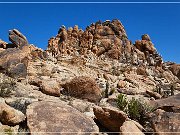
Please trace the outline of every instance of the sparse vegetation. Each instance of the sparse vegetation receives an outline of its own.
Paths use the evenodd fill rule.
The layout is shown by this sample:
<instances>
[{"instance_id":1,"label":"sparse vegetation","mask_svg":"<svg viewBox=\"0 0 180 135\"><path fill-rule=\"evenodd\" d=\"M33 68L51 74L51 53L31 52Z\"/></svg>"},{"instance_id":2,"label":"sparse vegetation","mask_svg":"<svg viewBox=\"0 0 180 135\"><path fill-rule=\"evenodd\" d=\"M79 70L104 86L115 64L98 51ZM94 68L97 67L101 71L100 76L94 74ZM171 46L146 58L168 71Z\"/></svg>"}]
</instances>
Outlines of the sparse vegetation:
<instances>
[{"instance_id":1,"label":"sparse vegetation","mask_svg":"<svg viewBox=\"0 0 180 135\"><path fill-rule=\"evenodd\" d=\"M5 78L7 79L2 79L0 83L0 97L9 97L11 95L15 88L15 84L16 84L14 80L11 78Z\"/></svg>"},{"instance_id":2,"label":"sparse vegetation","mask_svg":"<svg viewBox=\"0 0 180 135\"><path fill-rule=\"evenodd\" d=\"M109 95L112 95L116 90L114 87L110 89Z\"/></svg>"},{"instance_id":3,"label":"sparse vegetation","mask_svg":"<svg viewBox=\"0 0 180 135\"><path fill-rule=\"evenodd\" d=\"M118 95L117 100L117 104L119 109L123 111L125 111L125 110L127 107L128 103L127 96L121 93L121 94Z\"/></svg>"},{"instance_id":4,"label":"sparse vegetation","mask_svg":"<svg viewBox=\"0 0 180 135\"><path fill-rule=\"evenodd\" d=\"M145 118L146 120L146 115L154 110L153 109L153 108L149 106L146 102L144 102L139 99L135 99L134 97L130 100L128 102L127 96L123 94L119 94L117 98L117 104L119 109L127 113L131 119L133 119L139 121L144 121Z\"/></svg>"},{"instance_id":5,"label":"sparse vegetation","mask_svg":"<svg viewBox=\"0 0 180 135\"><path fill-rule=\"evenodd\" d=\"M142 104L139 102L140 101L134 98L133 98L129 101L128 106L128 113L130 118L132 119L139 120L141 116L141 112L143 111L142 108Z\"/></svg>"},{"instance_id":6,"label":"sparse vegetation","mask_svg":"<svg viewBox=\"0 0 180 135\"><path fill-rule=\"evenodd\" d=\"M6 128L5 130L4 128L4 133L7 135L13 135L13 132L11 128Z\"/></svg>"}]
</instances>

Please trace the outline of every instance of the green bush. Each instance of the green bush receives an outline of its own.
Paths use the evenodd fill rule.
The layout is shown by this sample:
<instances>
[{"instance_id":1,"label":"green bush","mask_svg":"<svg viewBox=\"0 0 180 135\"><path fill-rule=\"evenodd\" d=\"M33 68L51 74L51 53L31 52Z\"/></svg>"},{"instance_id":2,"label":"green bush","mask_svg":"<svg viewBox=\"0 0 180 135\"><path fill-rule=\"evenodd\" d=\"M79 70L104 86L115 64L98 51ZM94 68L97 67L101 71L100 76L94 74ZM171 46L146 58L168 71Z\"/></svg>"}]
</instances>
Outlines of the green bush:
<instances>
[{"instance_id":1,"label":"green bush","mask_svg":"<svg viewBox=\"0 0 180 135\"><path fill-rule=\"evenodd\" d=\"M141 121L141 122L145 120L147 118L147 114L153 111L154 109L147 104L147 103L142 101L139 99L135 99L134 97L130 100L128 102L127 97L127 96L123 94L119 94L117 98L117 105L120 110L124 111L128 114L130 118L134 120Z\"/></svg>"},{"instance_id":2,"label":"green bush","mask_svg":"<svg viewBox=\"0 0 180 135\"><path fill-rule=\"evenodd\" d=\"M11 95L15 88L15 84L16 84L14 80L10 78L6 78L6 79L1 80L0 85L0 97L9 97Z\"/></svg>"},{"instance_id":3,"label":"green bush","mask_svg":"<svg viewBox=\"0 0 180 135\"><path fill-rule=\"evenodd\" d=\"M117 104L119 109L123 111L125 111L127 107L128 103L127 96L121 93L121 94L118 95L117 100Z\"/></svg>"},{"instance_id":4,"label":"green bush","mask_svg":"<svg viewBox=\"0 0 180 135\"><path fill-rule=\"evenodd\" d=\"M141 116L142 106L142 104L138 101L140 100L138 100L133 97L129 102L128 105L128 113L130 118L133 119L139 120Z\"/></svg>"}]
</instances>

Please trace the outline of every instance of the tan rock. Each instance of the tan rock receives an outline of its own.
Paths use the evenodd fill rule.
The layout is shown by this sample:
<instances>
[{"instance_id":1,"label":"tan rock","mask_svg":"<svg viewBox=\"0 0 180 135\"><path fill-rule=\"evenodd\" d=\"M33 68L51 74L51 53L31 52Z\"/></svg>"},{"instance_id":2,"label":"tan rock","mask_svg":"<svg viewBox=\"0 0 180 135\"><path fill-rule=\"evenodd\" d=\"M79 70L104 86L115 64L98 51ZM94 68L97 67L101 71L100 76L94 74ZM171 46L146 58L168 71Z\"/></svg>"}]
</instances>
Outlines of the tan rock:
<instances>
[{"instance_id":1,"label":"tan rock","mask_svg":"<svg viewBox=\"0 0 180 135\"><path fill-rule=\"evenodd\" d=\"M4 41L0 39L0 48L4 48L5 49L7 44L9 44Z\"/></svg>"},{"instance_id":2,"label":"tan rock","mask_svg":"<svg viewBox=\"0 0 180 135\"><path fill-rule=\"evenodd\" d=\"M0 103L0 122L2 122L4 124L12 126L10 125L16 125L25 120L26 117L25 116L23 113L17 110L16 110L13 108L4 103Z\"/></svg>"},{"instance_id":3,"label":"tan rock","mask_svg":"<svg viewBox=\"0 0 180 135\"><path fill-rule=\"evenodd\" d=\"M30 49L29 46L23 46L21 49L17 48L9 48L2 52L0 52L0 66L2 70L0 71L2 72L6 72L10 77L17 78L25 78L27 75L28 58L28 57L30 53Z\"/></svg>"},{"instance_id":4,"label":"tan rock","mask_svg":"<svg viewBox=\"0 0 180 135\"><path fill-rule=\"evenodd\" d=\"M152 90L146 90L146 93L152 97L154 97L156 99L161 99L162 97L159 93L151 91Z\"/></svg>"},{"instance_id":5,"label":"tan rock","mask_svg":"<svg viewBox=\"0 0 180 135\"><path fill-rule=\"evenodd\" d=\"M147 34L145 34L141 36L142 40L144 40L151 41L150 36Z\"/></svg>"},{"instance_id":6,"label":"tan rock","mask_svg":"<svg viewBox=\"0 0 180 135\"><path fill-rule=\"evenodd\" d=\"M115 59L119 59L121 55L121 51L120 48L116 47L114 47L114 48L108 51L107 54L109 58Z\"/></svg>"},{"instance_id":7,"label":"tan rock","mask_svg":"<svg viewBox=\"0 0 180 135\"><path fill-rule=\"evenodd\" d=\"M105 80L110 80L109 76L107 75L109 74L104 73L103 76Z\"/></svg>"},{"instance_id":8,"label":"tan rock","mask_svg":"<svg viewBox=\"0 0 180 135\"><path fill-rule=\"evenodd\" d=\"M48 95L55 96L60 96L60 93L61 87L59 83L60 82L54 81L56 80L52 80L48 79L50 80L43 80L41 84L40 85L40 90L44 93Z\"/></svg>"},{"instance_id":9,"label":"tan rock","mask_svg":"<svg viewBox=\"0 0 180 135\"><path fill-rule=\"evenodd\" d=\"M135 134L140 135L144 135L144 133L138 128L134 122L130 121L125 121L121 127L120 126L120 131L121 133L119 134L124 135L137 135Z\"/></svg>"},{"instance_id":10,"label":"tan rock","mask_svg":"<svg viewBox=\"0 0 180 135\"><path fill-rule=\"evenodd\" d=\"M178 95L170 96L170 97L157 100L153 101L152 102L151 104L155 107L160 108L164 110L169 112L173 112L180 113L180 94L176 94Z\"/></svg>"},{"instance_id":11,"label":"tan rock","mask_svg":"<svg viewBox=\"0 0 180 135\"><path fill-rule=\"evenodd\" d=\"M120 80L117 85L118 88L125 88L127 84L125 81L121 80Z\"/></svg>"},{"instance_id":12,"label":"tan rock","mask_svg":"<svg viewBox=\"0 0 180 135\"><path fill-rule=\"evenodd\" d=\"M142 75L147 76L146 68L141 66L142 67L137 67L136 73L138 74L136 75Z\"/></svg>"},{"instance_id":13,"label":"tan rock","mask_svg":"<svg viewBox=\"0 0 180 135\"><path fill-rule=\"evenodd\" d=\"M162 110L159 109L157 110L153 113L150 115L151 119L150 122L151 120L152 127L156 133L158 135L168 135L169 133L174 134L178 134L176 133L180 132L180 127L179 129L180 122L179 117L180 119L180 114L178 113L166 112Z\"/></svg>"},{"instance_id":14,"label":"tan rock","mask_svg":"<svg viewBox=\"0 0 180 135\"><path fill-rule=\"evenodd\" d=\"M154 54L156 50L152 42L147 40L138 40L136 41L135 42L135 47L142 52L146 52L147 50L150 54Z\"/></svg>"},{"instance_id":15,"label":"tan rock","mask_svg":"<svg viewBox=\"0 0 180 135\"><path fill-rule=\"evenodd\" d=\"M14 30L10 30L9 33L9 40L15 45L17 46L15 47L20 47L20 48L26 45L28 45L28 42L25 36L20 32L16 29L12 29Z\"/></svg>"},{"instance_id":16,"label":"tan rock","mask_svg":"<svg viewBox=\"0 0 180 135\"><path fill-rule=\"evenodd\" d=\"M180 79L180 64L172 64L174 65L170 65L169 69L170 69L172 73Z\"/></svg>"},{"instance_id":17,"label":"tan rock","mask_svg":"<svg viewBox=\"0 0 180 135\"><path fill-rule=\"evenodd\" d=\"M27 113L27 124L31 134L37 134L37 132L43 132L43 134L49 134L48 132L68 133L83 134L86 132L90 133L91 132L99 132L99 130L95 123L94 124L93 120L87 117L82 113L81 113L75 109L69 106L64 104L60 104L57 102L50 102L42 101L40 102L35 102L28 106Z\"/></svg>"},{"instance_id":18,"label":"tan rock","mask_svg":"<svg viewBox=\"0 0 180 135\"><path fill-rule=\"evenodd\" d=\"M102 107L95 106L93 109L95 115L98 121L105 127L111 131L115 132L119 132L120 130L120 128L125 121L128 117L123 111L120 111L116 108L109 108L105 107L101 108Z\"/></svg>"}]
</instances>

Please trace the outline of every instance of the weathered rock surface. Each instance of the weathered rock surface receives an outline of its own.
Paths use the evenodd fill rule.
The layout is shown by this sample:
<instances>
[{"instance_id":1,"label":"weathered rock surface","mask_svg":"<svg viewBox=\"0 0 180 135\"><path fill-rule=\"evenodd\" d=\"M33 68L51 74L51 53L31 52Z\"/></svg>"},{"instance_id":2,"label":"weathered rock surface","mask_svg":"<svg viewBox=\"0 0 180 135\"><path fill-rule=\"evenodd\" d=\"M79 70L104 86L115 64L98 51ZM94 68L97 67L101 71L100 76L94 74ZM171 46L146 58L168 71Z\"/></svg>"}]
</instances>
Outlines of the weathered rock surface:
<instances>
[{"instance_id":1,"label":"weathered rock surface","mask_svg":"<svg viewBox=\"0 0 180 135\"><path fill-rule=\"evenodd\" d=\"M160 135L164 134L162 135L168 135L169 133L174 134L178 134L179 131L180 133L180 127L179 129L180 121L180 113L165 112L165 111L159 109L149 116L151 117L151 123L153 128L156 133L156 134Z\"/></svg>"},{"instance_id":2,"label":"weathered rock surface","mask_svg":"<svg viewBox=\"0 0 180 135\"><path fill-rule=\"evenodd\" d=\"M146 93L152 97L154 97L156 99L161 99L162 97L159 93L148 90L146 90Z\"/></svg>"},{"instance_id":3,"label":"weathered rock surface","mask_svg":"<svg viewBox=\"0 0 180 135\"><path fill-rule=\"evenodd\" d=\"M20 47L20 48L26 45L28 45L28 42L25 36L20 32L16 29L12 29L14 30L10 30L9 33L9 39L16 47Z\"/></svg>"},{"instance_id":4,"label":"weathered rock surface","mask_svg":"<svg viewBox=\"0 0 180 135\"><path fill-rule=\"evenodd\" d=\"M7 49L4 51L0 53L0 64L1 72L5 73L10 76L14 78L25 77L26 77L27 73L27 71L28 57L27 59L30 49L29 51L28 45L27 47L23 47L23 49L21 50L17 48L11 48Z\"/></svg>"},{"instance_id":5,"label":"weathered rock surface","mask_svg":"<svg viewBox=\"0 0 180 135\"><path fill-rule=\"evenodd\" d=\"M108 129L113 132L119 132L120 130L120 128L128 117L127 116L123 111L119 111L118 109L114 108L109 108L105 107L101 108L102 107L95 106L93 109L95 115L97 119L102 125Z\"/></svg>"},{"instance_id":6,"label":"weathered rock surface","mask_svg":"<svg viewBox=\"0 0 180 135\"><path fill-rule=\"evenodd\" d=\"M141 50L140 51L145 53L147 50L150 54L154 54L156 50L150 39L149 35L145 34L146 35L142 35L142 40L137 40L135 43L135 47L136 45L137 49Z\"/></svg>"},{"instance_id":7,"label":"weathered rock surface","mask_svg":"<svg viewBox=\"0 0 180 135\"><path fill-rule=\"evenodd\" d=\"M155 107L160 108L166 111L171 112L175 112L180 113L180 94L176 94L178 95L171 96L167 98L157 100L153 101L152 102L152 103Z\"/></svg>"},{"instance_id":8,"label":"weathered rock surface","mask_svg":"<svg viewBox=\"0 0 180 135\"><path fill-rule=\"evenodd\" d=\"M50 38L48 42L48 52L49 52L55 57L59 57L59 55L71 55L71 56L79 54L86 56L90 53L88 52L92 52L97 56L103 56L103 55L108 58L121 60L120 61L120 62L125 63L130 63L136 65L140 64L147 63L150 65L156 66L160 66L161 68L162 61L161 56L157 53L155 48L153 44L150 39L149 35L146 34L142 35L142 40L135 41L135 45L132 44L130 40L128 40L126 32L123 25L122 24L119 20L115 19L111 21L107 20L104 22L99 21L88 26L84 32L80 28L79 30L77 25L66 30L67 29L63 26L59 29L58 34L54 37Z\"/></svg>"},{"instance_id":9,"label":"weathered rock surface","mask_svg":"<svg viewBox=\"0 0 180 135\"><path fill-rule=\"evenodd\" d=\"M17 110L16 110L13 108L4 103L0 103L0 122L1 122L6 125L11 125L9 126L14 125L16 125L25 120L26 117L25 116L23 113Z\"/></svg>"},{"instance_id":10,"label":"weathered rock surface","mask_svg":"<svg viewBox=\"0 0 180 135\"><path fill-rule=\"evenodd\" d=\"M64 91L66 94L71 96L83 99L87 99L89 101L94 102L98 102L100 100L101 96L101 91L97 84L95 80L89 77L81 76L80 77L76 77L69 82L68 82L63 86L65 90Z\"/></svg>"},{"instance_id":11,"label":"weathered rock surface","mask_svg":"<svg viewBox=\"0 0 180 135\"><path fill-rule=\"evenodd\" d=\"M172 73L180 79L180 64L173 64L172 65L171 64L169 68L172 72Z\"/></svg>"},{"instance_id":12,"label":"weathered rock surface","mask_svg":"<svg viewBox=\"0 0 180 135\"><path fill-rule=\"evenodd\" d=\"M36 99L30 98L26 98L20 97L22 98L8 98L5 100L6 104L7 104L12 107L16 109L17 110L21 111L21 113L22 111L25 115L26 113L27 106L36 101L39 101Z\"/></svg>"},{"instance_id":13,"label":"weathered rock surface","mask_svg":"<svg viewBox=\"0 0 180 135\"><path fill-rule=\"evenodd\" d=\"M88 26L84 31L75 26L67 29L64 25L59 29L58 34L54 37L49 39L48 43L48 47L45 51L28 43L26 37L16 30L11 30L9 36L11 43L7 43L0 40L0 102L6 105L4 111L6 113L0 113L0 119L2 115L2 124L16 125L19 126L18 131L28 131L29 126L32 134L37 131L42 132L77 132L82 135L85 132L98 132L95 123L91 120L94 119L100 130L105 132L112 131L118 132L121 130L124 135L127 130L141 134L149 131L153 131L151 125L146 121L148 123L135 122L132 120L127 122L129 112L126 114L118 109L117 104L117 96L121 93L126 94L129 101L133 98L140 99L150 104L154 107L166 111L152 114L152 118L151 122L154 127L155 131L166 131L166 127L163 129L163 119L168 126L168 121L175 122L174 126L180 123L178 119L180 110L179 99L180 88L179 73L179 65L171 62L163 62L162 58L158 53L149 35L145 34L141 37L142 39L132 43L128 38L124 28L120 21L115 19L111 21L107 20L104 22L99 21ZM27 114L28 120L28 128L26 121L21 122L21 114ZM13 79L13 85L4 79ZM10 106L15 109L5 109ZM17 116L17 110L22 111ZM139 123L144 126L143 128Z\"/></svg>"},{"instance_id":14,"label":"weathered rock surface","mask_svg":"<svg viewBox=\"0 0 180 135\"><path fill-rule=\"evenodd\" d=\"M60 92L61 88L60 83L54 80L43 80L42 82L41 80L40 86L40 90L44 93L48 95L55 96L60 96Z\"/></svg>"},{"instance_id":15,"label":"weathered rock surface","mask_svg":"<svg viewBox=\"0 0 180 135\"><path fill-rule=\"evenodd\" d=\"M31 134L36 134L36 132L44 132L44 134L49 134L46 132L52 132L65 133L70 134L68 133L84 134L84 132L97 132L99 131L98 128L93 121L75 109L67 105L60 104L57 102L50 102L43 101L39 102L35 102L28 106L27 113L27 123L30 130Z\"/></svg>"},{"instance_id":16,"label":"weathered rock surface","mask_svg":"<svg viewBox=\"0 0 180 135\"><path fill-rule=\"evenodd\" d=\"M120 126L120 131L121 133L119 134L124 135L132 135L136 134L140 135L144 135L144 133L133 123L135 122L129 121L125 121L121 127Z\"/></svg>"}]
</instances>

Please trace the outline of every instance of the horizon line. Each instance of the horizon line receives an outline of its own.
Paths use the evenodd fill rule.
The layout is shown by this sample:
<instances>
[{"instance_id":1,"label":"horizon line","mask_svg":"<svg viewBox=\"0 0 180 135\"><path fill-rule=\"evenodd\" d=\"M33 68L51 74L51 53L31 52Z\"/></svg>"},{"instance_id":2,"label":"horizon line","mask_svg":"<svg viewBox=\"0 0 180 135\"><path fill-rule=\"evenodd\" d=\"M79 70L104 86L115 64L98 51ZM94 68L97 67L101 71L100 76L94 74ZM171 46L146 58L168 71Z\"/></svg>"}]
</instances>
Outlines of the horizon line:
<instances>
[{"instance_id":1,"label":"horizon line","mask_svg":"<svg viewBox=\"0 0 180 135\"><path fill-rule=\"evenodd\" d=\"M87 2L83 1L85 2L81 1L83 2L78 1L80 2L76 1L72 2L68 1L70 2L64 2L66 1L62 2L55 1L53 2L54 1L50 2L44 2L46 1L39 2L33 1L35 2L26 1L28 2L21 2L19 1L15 2L5 1L7 2L3 1L5 2L0 2L0 4L180 4L180 0L179 2L154 2L156 1L152 2L151 1L147 2L142 2L144 1L140 2L141 1L133 2L114 2L116 1L112 2L105 2L101 1L103 2L99 1L95 2L96 1L92 2L94 1L90 2L92 1Z\"/></svg>"}]
</instances>

